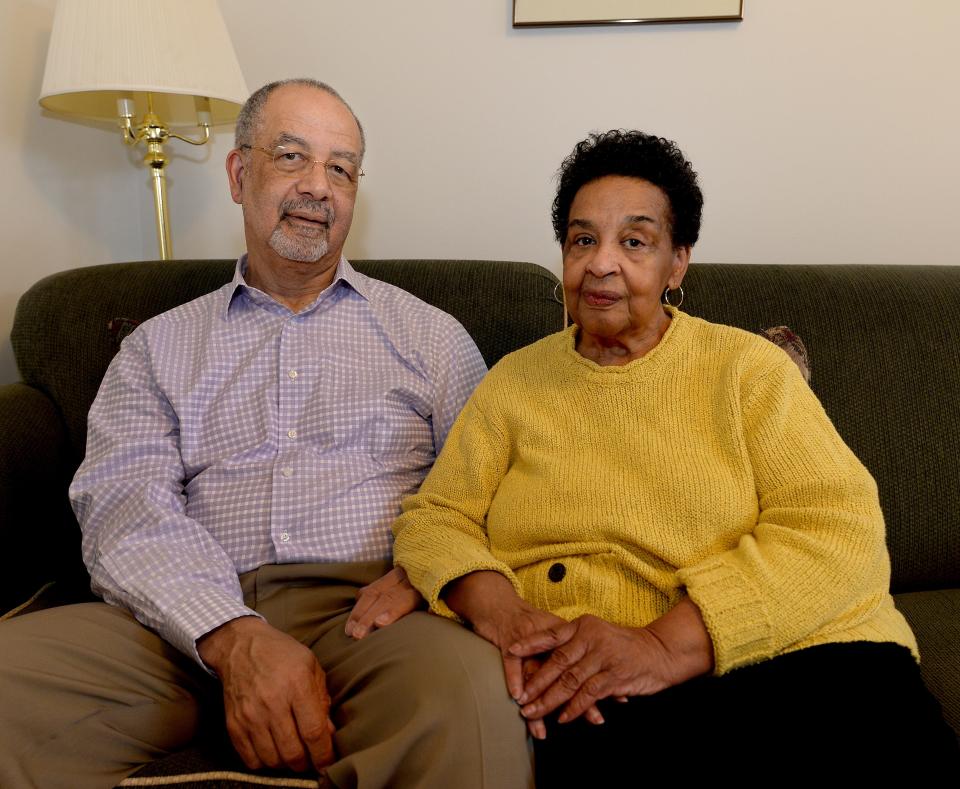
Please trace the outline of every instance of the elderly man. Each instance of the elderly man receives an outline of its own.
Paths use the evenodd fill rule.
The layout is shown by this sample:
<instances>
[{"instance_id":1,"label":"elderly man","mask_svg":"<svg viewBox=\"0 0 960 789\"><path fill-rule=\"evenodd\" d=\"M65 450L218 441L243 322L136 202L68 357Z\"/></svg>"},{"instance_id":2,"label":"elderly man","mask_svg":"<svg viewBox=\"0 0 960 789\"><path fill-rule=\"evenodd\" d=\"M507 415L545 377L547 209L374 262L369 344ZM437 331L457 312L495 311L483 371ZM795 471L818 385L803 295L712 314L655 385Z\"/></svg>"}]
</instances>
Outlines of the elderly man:
<instances>
[{"instance_id":1,"label":"elderly man","mask_svg":"<svg viewBox=\"0 0 960 789\"><path fill-rule=\"evenodd\" d=\"M251 96L238 119L236 148L226 157L231 196L242 206L247 247L231 284L147 322L127 339L108 370L90 414L87 454L70 490L95 591L107 601L27 614L0 625L1 786L5 787L109 787L142 764L190 742L208 710L223 711L231 741L247 765L321 770L331 786L512 787L531 782L523 724L505 689L497 650L456 625L418 611L419 598L400 570L390 570L390 524L403 496L419 487L459 410L486 369L474 344L457 321L404 292L356 273L342 255L354 210L364 151L364 134L353 112L331 87L310 79L268 84Z\"/></svg>"}]
</instances>

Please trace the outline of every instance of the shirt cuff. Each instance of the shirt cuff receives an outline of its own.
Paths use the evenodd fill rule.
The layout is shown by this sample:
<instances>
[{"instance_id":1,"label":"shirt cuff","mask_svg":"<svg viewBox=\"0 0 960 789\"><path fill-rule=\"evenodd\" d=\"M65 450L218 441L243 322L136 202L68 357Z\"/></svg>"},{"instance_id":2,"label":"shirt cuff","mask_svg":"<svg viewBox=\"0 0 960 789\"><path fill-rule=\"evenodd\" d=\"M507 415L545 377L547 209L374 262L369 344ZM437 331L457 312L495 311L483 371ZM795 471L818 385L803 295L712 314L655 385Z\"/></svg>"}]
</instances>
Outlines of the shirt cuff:
<instances>
[{"instance_id":1,"label":"shirt cuff","mask_svg":"<svg viewBox=\"0 0 960 789\"><path fill-rule=\"evenodd\" d=\"M168 612L167 621L172 623L162 635L179 650L191 657L211 675L216 676L201 659L196 646L197 640L218 627L234 619L246 616L252 616L263 619L261 615L244 605L228 593L218 590L210 590L201 595L192 596L186 599L175 608Z\"/></svg>"}]
</instances>

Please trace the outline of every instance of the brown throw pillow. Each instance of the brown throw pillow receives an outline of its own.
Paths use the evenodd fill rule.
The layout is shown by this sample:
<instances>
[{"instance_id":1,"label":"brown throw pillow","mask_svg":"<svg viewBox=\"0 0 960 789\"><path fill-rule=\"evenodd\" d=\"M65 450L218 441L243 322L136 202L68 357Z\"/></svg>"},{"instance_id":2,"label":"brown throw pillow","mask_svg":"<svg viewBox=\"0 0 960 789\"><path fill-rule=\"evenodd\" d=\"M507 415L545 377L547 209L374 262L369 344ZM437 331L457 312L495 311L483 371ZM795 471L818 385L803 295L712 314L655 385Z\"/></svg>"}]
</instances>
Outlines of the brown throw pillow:
<instances>
[{"instance_id":1,"label":"brown throw pillow","mask_svg":"<svg viewBox=\"0 0 960 789\"><path fill-rule=\"evenodd\" d=\"M807 349L800 338L786 326L778 326L761 330L760 334L784 350L797 365L806 382L810 382L810 363Z\"/></svg>"}]
</instances>

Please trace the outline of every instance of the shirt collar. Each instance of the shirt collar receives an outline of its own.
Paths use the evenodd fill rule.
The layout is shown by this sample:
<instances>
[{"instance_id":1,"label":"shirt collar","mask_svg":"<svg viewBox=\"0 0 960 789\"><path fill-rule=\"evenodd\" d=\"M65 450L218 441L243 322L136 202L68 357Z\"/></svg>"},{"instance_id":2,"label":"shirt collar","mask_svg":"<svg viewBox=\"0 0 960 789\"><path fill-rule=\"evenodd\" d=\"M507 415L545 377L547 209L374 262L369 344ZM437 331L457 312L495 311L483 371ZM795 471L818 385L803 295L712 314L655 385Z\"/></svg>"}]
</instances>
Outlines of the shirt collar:
<instances>
[{"instance_id":1,"label":"shirt collar","mask_svg":"<svg viewBox=\"0 0 960 789\"><path fill-rule=\"evenodd\" d=\"M273 298L248 284L245 279L247 267L247 254L245 253L238 258L232 280L224 290L224 300L222 306L222 312L224 319L228 318L231 307L241 292L252 302L263 304L268 303L279 305ZM303 312L310 312L324 299L344 286L348 286L365 300L369 300L366 278L354 269L346 258L341 255L333 281L329 287L319 294L316 301Z\"/></svg>"}]
</instances>

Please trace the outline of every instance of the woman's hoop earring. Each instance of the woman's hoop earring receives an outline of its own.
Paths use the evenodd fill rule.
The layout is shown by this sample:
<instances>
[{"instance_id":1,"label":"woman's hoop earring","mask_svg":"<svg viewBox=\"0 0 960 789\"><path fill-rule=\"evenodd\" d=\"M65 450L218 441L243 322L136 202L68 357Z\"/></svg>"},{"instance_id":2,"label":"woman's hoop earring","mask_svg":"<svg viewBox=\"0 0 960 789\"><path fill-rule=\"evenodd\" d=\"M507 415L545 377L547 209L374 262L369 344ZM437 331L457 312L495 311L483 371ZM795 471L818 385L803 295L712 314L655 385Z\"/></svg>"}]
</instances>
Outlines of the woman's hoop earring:
<instances>
[{"instance_id":1,"label":"woman's hoop earring","mask_svg":"<svg viewBox=\"0 0 960 789\"><path fill-rule=\"evenodd\" d=\"M566 306L565 295L561 289L562 281L558 281L555 286L553 292L554 300L563 306L563 328L566 328L570 323L570 317Z\"/></svg>"},{"instance_id":2,"label":"woman's hoop earring","mask_svg":"<svg viewBox=\"0 0 960 789\"><path fill-rule=\"evenodd\" d=\"M667 287L664 292L662 298L663 303L678 309L682 304L684 300L684 292L682 286L679 286L678 288L671 290L671 288ZM671 294L679 290L679 299L675 304L671 302Z\"/></svg>"}]
</instances>

